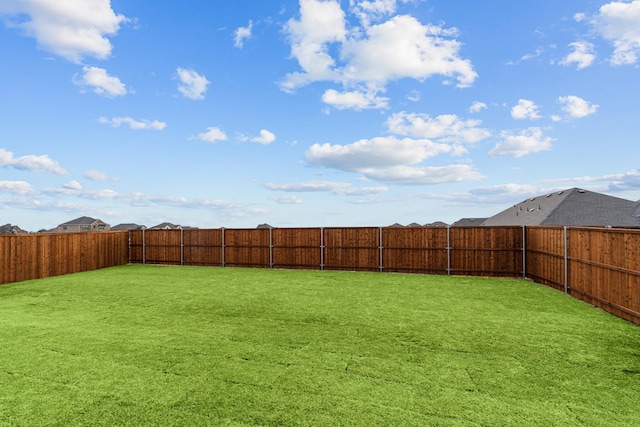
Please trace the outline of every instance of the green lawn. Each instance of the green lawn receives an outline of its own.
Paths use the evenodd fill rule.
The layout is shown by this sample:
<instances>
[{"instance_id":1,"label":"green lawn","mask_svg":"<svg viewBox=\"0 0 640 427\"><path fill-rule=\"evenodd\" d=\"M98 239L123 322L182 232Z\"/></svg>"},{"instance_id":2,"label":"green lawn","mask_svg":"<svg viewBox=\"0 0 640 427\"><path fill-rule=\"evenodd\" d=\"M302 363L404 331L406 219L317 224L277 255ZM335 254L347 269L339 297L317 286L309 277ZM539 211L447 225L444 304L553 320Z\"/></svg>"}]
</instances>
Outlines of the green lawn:
<instances>
[{"instance_id":1,"label":"green lawn","mask_svg":"<svg viewBox=\"0 0 640 427\"><path fill-rule=\"evenodd\" d=\"M371 426L533 425L640 426L640 328L546 287L520 280L367 273L140 266L134 265L0 286L0 425L32 426L61 425L126 425L321 426L354 425Z\"/></svg>"}]
</instances>

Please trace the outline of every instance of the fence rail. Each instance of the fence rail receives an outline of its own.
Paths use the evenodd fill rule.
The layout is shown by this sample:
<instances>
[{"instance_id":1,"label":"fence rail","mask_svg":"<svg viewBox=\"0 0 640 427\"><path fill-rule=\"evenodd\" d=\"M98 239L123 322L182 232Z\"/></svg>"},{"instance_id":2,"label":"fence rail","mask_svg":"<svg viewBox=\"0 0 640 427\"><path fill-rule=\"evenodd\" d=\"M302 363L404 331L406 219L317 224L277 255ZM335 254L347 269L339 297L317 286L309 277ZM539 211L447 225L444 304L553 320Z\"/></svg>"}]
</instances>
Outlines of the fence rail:
<instances>
[{"instance_id":1,"label":"fence rail","mask_svg":"<svg viewBox=\"0 0 640 427\"><path fill-rule=\"evenodd\" d=\"M133 263L204 266L367 271L484 276L525 277L554 288L599 307L627 320L640 324L640 230L579 227L385 227L323 228L141 230L119 232L0 235L0 284Z\"/></svg>"}]
</instances>

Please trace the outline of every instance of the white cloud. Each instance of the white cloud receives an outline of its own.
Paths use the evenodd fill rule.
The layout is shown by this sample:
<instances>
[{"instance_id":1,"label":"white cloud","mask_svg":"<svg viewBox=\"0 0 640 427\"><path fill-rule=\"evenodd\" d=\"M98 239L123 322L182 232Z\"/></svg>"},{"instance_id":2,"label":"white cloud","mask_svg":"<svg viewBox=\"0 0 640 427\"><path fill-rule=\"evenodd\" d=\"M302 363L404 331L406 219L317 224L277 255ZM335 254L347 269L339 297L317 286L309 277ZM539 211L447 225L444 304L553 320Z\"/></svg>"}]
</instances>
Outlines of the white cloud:
<instances>
[{"instance_id":1,"label":"white cloud","mask_svg":"<svg viewBox=\"0 0 640 427\"><path fill-rule=\"evenodd\" d=\"M614 47L614 51L610 60L612 64L616 65L633 64L637 63L640 50L640 0L633 0L629 2L614 1L602 6L597 14L592 18L591 23L600 36L607 40L611 41Z\"/></svg>"},{"instance_id":2,"label":"white cloud","mask_svg":"<svg viewBox=\"0 0 640 427\"><path fill-rule=\"evenodd\" d=\"M13 153L1 148L0 149L0 167L12 167L16 169L29 171L32 172L48 172L60 175L66 175L67 171L61 167L57 161L53 160L46 155L39 155L41 156L31 155L22 156L16 158Z\"/></svg>"},{"instance_id":3,"label":"white cloud","mask_svg":"<svg viewBox=\"0 0 640 427\"><path fill-rule=\"evenodd\" d=\"M87 170L84 175L84 177L90 180L95 181L104 181L117 180L116 178L112 178L107 174L103 172L95 170Z\"/></svg>"},{"instance_id":4,"label":"white cloud","mask_svg":"<svg viewBox=\"0 0 640 427\"><path fill-rule=\"evenodd\" d=\"M331 106L338 109L352 109L358 111L365 109L378 109L387 107L389 99L387 98L376 96L375 92L365 92L355 91L339 92L333 89L328 89L322 96L322 101Z\"/></svg>"},{"instance_id":5,"label":"white cloud","mask_svg":"<svg viewBox=\"0 0 640 427\"><path fill-rule=\"evenodd\" d=\"M35 38L39 46L43 49L66 58L71 61L79 63L83 57L89 56L101 59L107 58L111 55L112 46L107 36L114 36L118 32L121 23L126 22L127 18L120 14L116 14L111 7L110 0L85 0L81 1L67 0L3 0L0 4L0 13L8 16L7 24L23 31L27 36Z\"/></svg>"},{"instance_id":6,"label":"white cloud","mask_svg":"<svg viewBox=\"0 0 640 427\"><path fill-rule=\"evenodd\" d=\"M198 134L198 139L199 139L205 142L213 143L219 141L227 141L227 135L223 131L216 127L208 127L206 132Z\"/></svg>"},{"instance_id":7,"label":"white cloud","mask_svg":"<svg viewBox=\"0 0 640 427\"><path fill-rule=\"evenodd\" d=\"M63 185L63 188L71 190L78 191L82 190L82 186L78 181L74 180L71 181Z\"/></svg>"},{"instance_id":8,"label":"white cloud","mask_svg":"<svg viewBox=\"0 0 640 427\"><path fill-rule=\"evenodd\" d=\"M178 86L178 90L187 98L194 100L200 100L204 99L208 86L210 83L205 76L198 74L197 71L178 68L177 73L180 83Z\"/></svg>"},{"instance_id":9,"label":"white cloud","mask_svg":"<svg viewBox=\"0 0 640 427\"><path fill-rule=\"evenodd\" d=\"M245 40L250 39L252 35L253 21L250 20L247 27L241 27L237 28L234 34L234 46L238 48L242 48Z\"/></svg>"},{"instance_id":10,"label":"white cloud","mask_svg":"<svg viewBox=\"0 0 640 427\"><path fill-rule=\"evenodd\" d=\"M135 130L163 130L168 125L164 122L162 122L155 120L152 121L148 120L135 120L130 117L115 117L110 119L103 117L99 118L99 123L111 125L113 127L119 127L124 124L124 125L128 125L130 129Z\"/></svg>"},{"instance_id":11,"label":"white cloud","mask_svg":"<svg viewBox=\"0 0 640 427\"><path fill-rule=\"evenodd\" d=\"M4 192L19 195L27 195L35 193L34 189L32 187L28 182L22 181L12 181L0 180L0 192Z\"/></svg>"},{"instance_id":12,"label":"white cloud","mask_svg":"<svg viewBox=\"0 0 640 427\"><path fill-rule=\"evenodd\" d=\"M538 111L539 107L532 101L524 99L519 99L518 104L512 108L511 112L511 116L515 119L530 119L532 120L541 118Z\"/></svg>"},{"instance_id":13,"label":"white cloud","mask_svg":"<svg viewBox=\"0 0 640 427\"><path fill-rule=\"evenodd\" d=\"M443 76L448 84L454 79L459 87L471 86L477 76L470 62L459 57L461 45L455 38L457 30L435 25L424 25L412 16L400 15L375 25L369 25L371 20L378 20L395 11L396 1L385 0L365 1L350 1L351 10L361 21L364 27L347 30L346 15L337 0L300 0L300 18L288 20L284 29L291 46L291 56L297 60L302 71L287 74L281 84L281 89L288 92L317 81L330 81L343 85L342 93L336 90L325 92L324 99L332 105L343 108L383 108L387 105L376 94L384 91L388 81L406 78L422 80L438 75ZM357 87L366 88L354 91Z\"/></svg>"},{"instance_id":14,"label":"white cloud","mask_svg":"<svg viewBox=\"0 0 640 427\"><path fill-rule=\"evenodd\" d=\"M267 145L275 141L276 139L276 135L271 132L263 128L260 132L260 136L252 138L251 141L254 142L265 145Z\"/></svg>"},{"instance_id":15,"label":"white cloud","mask_svg":"<svg viewBox=\"0 0 640 427\"><path fill-rule=\"evenodd\" d=\"M558 98L558 103L562 106L562 110L568 114L570 118L582 118L595 113L600 105L592 104L585 100L579 97L570 95L571 96L562 96Z\"/></svg>"},{"instance_id":16,"label":"white cloud","mask_svg":"<svg viewBox=\"0 0 640 427\"><path fill-rule=\"evenodd\" d=\"M291 192L328 192L337 195L357 196L364 195L377 194L388 191L388 188L384 187L367 187L355 188L352 183L328 181L306 181L308 182L290 183L279 184L273 183L269 183L265 184L265 188L276 191Z\"/></svg>"},{"instance_id":17,"label":"white cloud","mask_svg":"<svg viewBox=\"0 0 640 427\"><path fill-rule=\"evenodd\" d=\"M285 196L273 196L268 198L279 204L302 204L303 202L301 199L294 195L289 195Z\"/></svg>"},{"instance_id":18,"label":"white cloud","mask_svg":"<svg viewBox=\"0 0 640 427\"><path fill-rule=\"evenodd\" d=\"M440 142L469 143L475 143L492 135L488 130L478 127L483 123L479 120L462 120L456 115L440 115L434 118L431 117L427 114L423 114L400 112L389 117L386 123L390 132L395 134L420 138L436 139Z\"/></svg>"},{"instance_id":19,"label":"white cloud","mask_svg":"<svg viewBox=\"0 0 640 427\"><path fill-rule=\"evenodd\" d=\"M378 21L396 12L397 4L397 0L350 0L350 4L351 12L358 17L360 21L365 27L369 26L372 21Z\"/></svg>"},{"instance_id":20,"label":"white cloud","mask_svg":"<svg viewBox=\"0 0 640 427\"><path fill-rule=\"evenodd\" d=\"M122 96L127 94L126 85L120 81L118 77L109 76L106 70L98 67L92 67L86 66L82 68L84 74L80 77L74 77L74 84L81 86L87 86L92 87L94 92L99 95L111 98L118 96Z\"/></svg>"},{"instance_id":21,"label":"white cloud","mask_svg":"<svg viewBox=\"0 0 640 427\"><path fill-rule=\"evenodd\" d=\"M376 169L381 169L412 164L417 164L427 159L443 153L451 152L452 148L446 144L439 144L427 139L415 139L407 138L401 139L392 136L388 137L379 137L371 139L364 139L348 145L314 144L305 152L306 159L310 165L333 168L345 171L360 172Z\"/></svg>"},{"instance_id":22,"label":"white cloud","mask_svg":"<svg viewBox=\"0 0 640 427\"><path fill-rule=\"evenodd\" d=\"M577 64L577 70L591 66L595 59L594 46L592 43L585 41L579 41L568 44L573 50L573 52L566 56L560 63L562 65L570 65L574 63Z\"/></svg>"},{"instance_id":23,"label":"white cloud","mask_svg":"<svg viewBox=\"0 0 640 427\"><path fill-rule=\"evenodd\" d=\"M477 113L483 110L488 108L487 104L483 102L478 101L474 101L472 105L469 108L469 112L472 113Z\"/></svg>"},{"instance_id":24,"label":"white cloud","mask_svg":"<svg viewBox=\"0 0 640 427\"><path fill-rule=\"evenodd\" d=\"M455 182L463 182L480 180L486 178L471 166L464 164L455 165L422 167L397 166L392 168L372 170L364 171L367 178L391 184L402 185L430 185Z\"/></svg>"},{"instance_id":25,"label":"white cloud","mask_svg":"<svg viewBox=\"0 0 640 427\"><path fill-rule=\"evenodd\" d=\"M529 154L551 149L552 138L543 136L543 130L535 126L516 134L506 131L502 133L502 142L498 143L489 153L490 156L503 156L522 157Z\"/></svg>"}]
</instances>

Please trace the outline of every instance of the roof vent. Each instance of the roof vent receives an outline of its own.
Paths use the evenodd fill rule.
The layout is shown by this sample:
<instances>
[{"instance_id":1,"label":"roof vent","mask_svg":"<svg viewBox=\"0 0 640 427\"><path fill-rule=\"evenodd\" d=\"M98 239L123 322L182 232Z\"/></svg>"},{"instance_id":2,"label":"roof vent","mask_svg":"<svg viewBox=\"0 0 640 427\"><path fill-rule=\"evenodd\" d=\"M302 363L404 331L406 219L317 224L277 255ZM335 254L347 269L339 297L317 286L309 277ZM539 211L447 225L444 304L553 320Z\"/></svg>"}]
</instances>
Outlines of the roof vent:
<instances>
[{"instance_id":1,"label":"roof vent","mask_svg":"<svg viewBox=\"0 0 640 427\"><path fill-rule=\"evenodd\" d=\"M581 189L578 189L578 192L581 193L585 193L585 190Z\"/></svg>"},{"instance_id":2,"label":"roof vent","mask_svg":"<svg viewBox=\"0 0 640 427\"><path fill-rule=\"evenodd\" d=\"M564 193L564 192L565 191L561 191L556 194L560 195Z\"/></svg>"}]
</instances>

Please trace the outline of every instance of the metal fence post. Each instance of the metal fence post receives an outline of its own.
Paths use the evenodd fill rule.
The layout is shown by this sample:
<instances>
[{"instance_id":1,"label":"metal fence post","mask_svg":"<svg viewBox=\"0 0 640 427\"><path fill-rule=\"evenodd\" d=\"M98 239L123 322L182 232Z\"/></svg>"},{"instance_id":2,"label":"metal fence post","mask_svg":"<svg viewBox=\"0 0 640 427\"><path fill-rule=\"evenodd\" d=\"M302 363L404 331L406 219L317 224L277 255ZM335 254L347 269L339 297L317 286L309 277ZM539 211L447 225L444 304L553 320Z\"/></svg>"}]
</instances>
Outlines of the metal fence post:
<instances>
[{"instance_id":1,"label":"metal fence post","mask_svg":"<svg viewBox=\"0 0 640 427\"><path fill-rule=\"evenodd\" d=\"M181 258L180 261L182 267L184 264L184 231L181 227L180 230L180 256Z\"/></svg>"},{"instance_id":2,"label":"metal fence post","mask_svg":"<svg viewBox=\"0 0 640 427\"><path fill-rule=\"evenodd\" d=\"M379 226L379 271L383 273L383 239L383 228Z\"/></svg>"},{"instance_id":3,"label":"metal fence post","mask_svg":"<svg viewBox=\"0 0 640 427\"><path fill-rule=\"evenodd\" d=\"M272 228L269 228L269 268L272 269L273 267L273 247L272 232Z\"/></svg>"},{"instance_id":4,"label":"metal fence post","mask_svg":"<svg viewBox=\"0 0 640 427\"><path fill-rule=\"evenodd\" d=\"M451 275L451 254L450 233L450 226L446 226L447 232L447 242L446 246L447 256L447 275Z\"/></svg>"},{"instance_id":5,"label":"metal fence post","mask_svg":"<svg viewBox=\"0 0 640 427\"><path fill-rule=\"evenodd\" d=\"M225 229L223 226L221 229L221 261L222 267L225 267Z\"/></svg>"},{"instance_id":6,"label":"metal fence post","mask_svg":"<svg viewBox=\"0 0 640 427\"><path fill-rule=\"evenodd\" d=\"M145 264L146 264L146 241L145 228L143 228L142 231L142 263Z\"/></svg>"},{"instance_id":7,"label":"metal fence post","mask_svg":"<svg viewBox=\"0 0 640 427\"><path fill-rule=\"evenodd\" d=\"M321 235L320 236L320 267L323 271L325 267L324 262L324 254L325 250L324 241L324 227L321 227L320 230Z\"/></svg>"},{"instance_id":8,"label":"metal fence post","mask_svg":"<svg viewBox=\"0 0 640 427\"><path fill-rule=\"evenodd\" d=\"M523 241L522 242L522 255L523 259L522 260L523 266L522 270L523 274L523 278L526 278L526 264L527 260L526 251L526 228L524 224L522 227L522 237Z\"/></svg>"},{"instance_id":9,"label":"metal fence post","mask_svg":"<svg viewBox=\"0 0 640 427\"><path fill-rule=\"evenodd\" d=\"M567 233L568 228L566 225L564 228L564 290L565 294L568 294L568 231Z\"/></svg>"}]
</instances>

